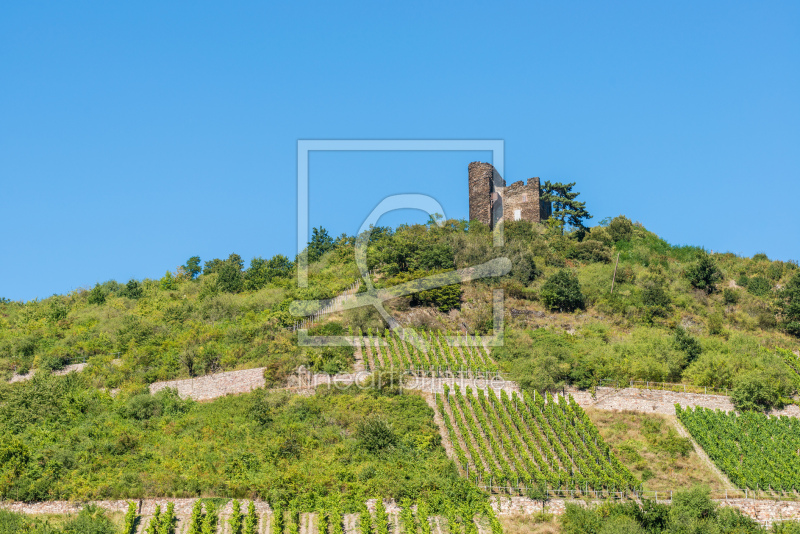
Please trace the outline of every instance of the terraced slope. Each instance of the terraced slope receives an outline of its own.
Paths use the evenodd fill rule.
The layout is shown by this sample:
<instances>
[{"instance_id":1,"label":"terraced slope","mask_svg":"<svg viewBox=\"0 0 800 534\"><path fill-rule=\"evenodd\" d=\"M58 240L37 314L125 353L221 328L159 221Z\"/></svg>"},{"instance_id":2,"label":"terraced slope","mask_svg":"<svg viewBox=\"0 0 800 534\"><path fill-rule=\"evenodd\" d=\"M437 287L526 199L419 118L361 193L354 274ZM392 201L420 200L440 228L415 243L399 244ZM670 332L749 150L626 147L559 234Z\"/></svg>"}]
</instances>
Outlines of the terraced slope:
<instances>
[{"instance_id":1,"label":"terraced slope","mask_svg":"<svg viewBox=\"0 0 800 534\"><path fill-rule=\"evenodd\" d=\"M676 412L679 419L718 467L727 475L731 482L741 488L787 492L800 491L800 419L787 417L773 417L755 412L731 413L698 408L685 410L676 405Z\"/></svg>"},{"instance_id":2,"label":"terraced slope","mask_svg":"<svg viewBox=\"0 0 800 534\"><path fill-rule=\"evenodd\" d=\"M458 464L463 474L478 485L487 487L494 491L523 491L527 487L539 487L601 491L606 490L616 491L638 487L638 481L613 455L586 414L571 398L547 396L532 399L525 393L521 396L513 392L510 396L504 391L497 394L491 389L474 391L468 386L463 394L461 389L445 386L443 395L437 394L435 401L442 418Z\"/></svg>"}]
</instances>

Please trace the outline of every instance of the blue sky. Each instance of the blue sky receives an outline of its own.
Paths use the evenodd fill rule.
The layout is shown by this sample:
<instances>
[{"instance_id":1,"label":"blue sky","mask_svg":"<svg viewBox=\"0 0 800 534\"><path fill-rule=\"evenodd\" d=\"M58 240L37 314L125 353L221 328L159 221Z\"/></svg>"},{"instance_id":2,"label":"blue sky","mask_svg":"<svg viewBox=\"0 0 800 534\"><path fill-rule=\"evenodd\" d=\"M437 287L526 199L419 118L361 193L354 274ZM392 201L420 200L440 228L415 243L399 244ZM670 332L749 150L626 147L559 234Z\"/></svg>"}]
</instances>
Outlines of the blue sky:
<instances>
[{"instance_id":1,"label":"blue sky","mask_svg":"<svg viewBox=\"0 0 800 534\"><path fill-rule=\"evenodd\" d=\"M0 14L0 296L17 300L40 298L111 279L159 277L195 254L206 260L235 252L245 257L296 254L297 139L504 139L506 180L513 181L535 176L556 181L576 181L594 221L623 213L672 242L749 255L762 251L777 259L800 259L800 213L796 206L800 191L800 4L794 2L669 2L376 3L140 2L130 4L91 2L5 2ZM352 233L382 197L396 193L421 192L438 198L450 217L467 218L466 165L487 153L357 153L313 153L310 163L310 225L326 227L331 234ZM418 212L387 216L386 223L426 218Z\"/></svg>"}]
</instances>

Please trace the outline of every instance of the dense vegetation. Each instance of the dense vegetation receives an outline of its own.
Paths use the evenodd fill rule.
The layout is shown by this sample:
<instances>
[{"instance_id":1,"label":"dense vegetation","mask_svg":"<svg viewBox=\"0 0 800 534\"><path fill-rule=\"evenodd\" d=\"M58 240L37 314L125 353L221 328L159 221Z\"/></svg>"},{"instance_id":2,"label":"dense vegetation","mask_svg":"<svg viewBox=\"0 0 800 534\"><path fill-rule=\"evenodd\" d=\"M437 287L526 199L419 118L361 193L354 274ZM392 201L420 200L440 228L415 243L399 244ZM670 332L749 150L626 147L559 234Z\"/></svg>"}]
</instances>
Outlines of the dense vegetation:
<instances>
[{"instance_id":1,"label":"dense vegetation","mask_svg":"<svg viewBox=\"0 0 800 534\"><path fill-rule=\"evenodd\" d=\"M756 412L750 411L739 414L696 408L682 409L676 405L676 411L680 420L715 463L737 487L742 488L793 492L800 489L800 419L787 417L772 417Z\"/></svg>"},{"instance_id":2,"label":"dense vegetation","mask_svg":"<svg viewBox=\"0 0 800 534\"><path fill-rule=\"evenodd\" d=\"M62 377L38 376L28 382L0 387L0 498L19 500L131 498L146 496L197 496L258 497L274 502L292 502L299 508L312 509L328 496L335 494L347 511L375 494L399 500L424 496L448 500L468 500L478 494L459 475L439 444L440 436L433 420L433 412L420 396L400 394L397 387L378 389L319 390L316 396L306 397L260 391L203 404L179 400L172 389L156 393L120 394L115 398L90 386L83 376L73 374Z\"/></svg>"},{"instance_id":3,"label":"dense vegetation","mask_svg":"<svg viewBox=\"0 0 800 534\"><path fill-rule=\"evenodd\" d=\"M754 534L766 532L758 523L735 508L723 507L710 499L708 491L697 487L690 490L676 493L670 505L645 500L640 503L631 501L623 503L609 502L597 507L587 508L574 504L568 504L566 512L560 519L563 534L649 534L672 533L723 534ZM800 532L800 526L796 523L775 523L770 532L789 534Z\"/></svg>"},{"instance_id":4,"label":"dense vegetation","mask_svg":"<svg viewBox=\"0 0 800 534\"><path fill-rule=\"evenodd\" d=\"M490 287L503 287L506 295L506 346L492 355L500 366L533 387L553 390L567 381L586 388L604 379L685 382L702 386L733 389L744 380L774 380L779 384L779 396L788 397L797 387L776 348L796 350L800 308L800 273L795 262L770 261L763 253L747 259L730 254L710 254L697 247L673 246L622 216L590 229L578 227L563 235L557 226L515 222L506 224L504 247L493 247L491 233L481 224L462 221L373 229L366 259L378 285L384 287L436 273L473 266L498 257L508 257L514 266L509 276L441 288L391 300L387 307L404 325L423 330L489 334L492 328ZM354 262L354 237L333 238L316 228L309 246L309 288L297 288L294 262L284 257L254 258L247 269L239 255L202 262L196 256L159 280L109 282L40 301L0 303L0 374L37 368L56 369L71 361L89 361L93 385L115 388L244 367L264 366L268 384L278 384L301 363L317 371L338 372L352 364L352 348L299 348L289 327L297 320L287 310L294 299L331 298L360 278ZM375 310L364 308L333 315L316 328L331 336L356 331L378 333L385 326Z\"/></svg>"}]
</instances>

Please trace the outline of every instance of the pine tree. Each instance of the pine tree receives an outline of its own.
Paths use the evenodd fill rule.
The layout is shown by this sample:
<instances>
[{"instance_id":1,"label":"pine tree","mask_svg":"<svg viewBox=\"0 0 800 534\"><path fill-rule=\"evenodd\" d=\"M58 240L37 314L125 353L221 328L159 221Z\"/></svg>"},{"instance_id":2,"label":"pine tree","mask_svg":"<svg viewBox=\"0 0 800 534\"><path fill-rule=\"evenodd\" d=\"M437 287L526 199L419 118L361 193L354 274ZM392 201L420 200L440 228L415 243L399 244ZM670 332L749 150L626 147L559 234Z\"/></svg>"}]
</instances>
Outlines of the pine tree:
<instances>
[{"instance_id":1,"label":"pine tree","mask_svg":"<svg viewBox=\"0 0 800 534\"><path fill-rule=\"evenodd\" d=\"M585 209L585 202L581 202L574 200L581 194L578 192L572 192L575 182L566 184L558 182L554 182L546 181L542 188L543 190L541 198L542 201L552 203L552 212L551 217L560 221L562 234L563 234L565 225L568 224L573 228L586 229L582 221L593 218Z\"/></svg>"}]
</instances>

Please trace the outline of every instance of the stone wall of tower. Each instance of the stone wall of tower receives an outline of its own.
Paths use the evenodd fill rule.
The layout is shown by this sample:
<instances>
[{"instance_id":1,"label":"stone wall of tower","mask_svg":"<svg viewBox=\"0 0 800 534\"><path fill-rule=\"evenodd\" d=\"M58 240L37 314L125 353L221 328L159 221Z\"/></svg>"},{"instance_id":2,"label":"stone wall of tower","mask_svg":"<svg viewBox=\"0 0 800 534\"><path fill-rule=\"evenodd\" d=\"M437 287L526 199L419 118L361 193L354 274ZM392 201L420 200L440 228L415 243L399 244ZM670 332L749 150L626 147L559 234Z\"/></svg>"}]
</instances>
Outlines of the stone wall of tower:
<instances>
[{"instance_id":1,"label":"stone wall of tower","mask_svg":"<svg viewBox=\"0 0 800 534\"><path fill-rule=\"evenodd\" d=\"M515 182L505 188L503 192L504 216L504 221L524 220L532 222L542 222L540 196L540 185L539 178L530 178L526 184L521 181Z\"/></svg>"},{"instance_id":2,"label":"stone wall of tower","mask_svg":"<svg viewBox=\"0 0 800 534\"><path fill-rule=\"evenodd\" d=\"M494 169L492 165L488 163L478 162L471 162L468 167L469 197L469 221L478 221L491 227L492 222L492 203L491 198L494 191L493 182Z\"/></svg>"}]
</instances>

